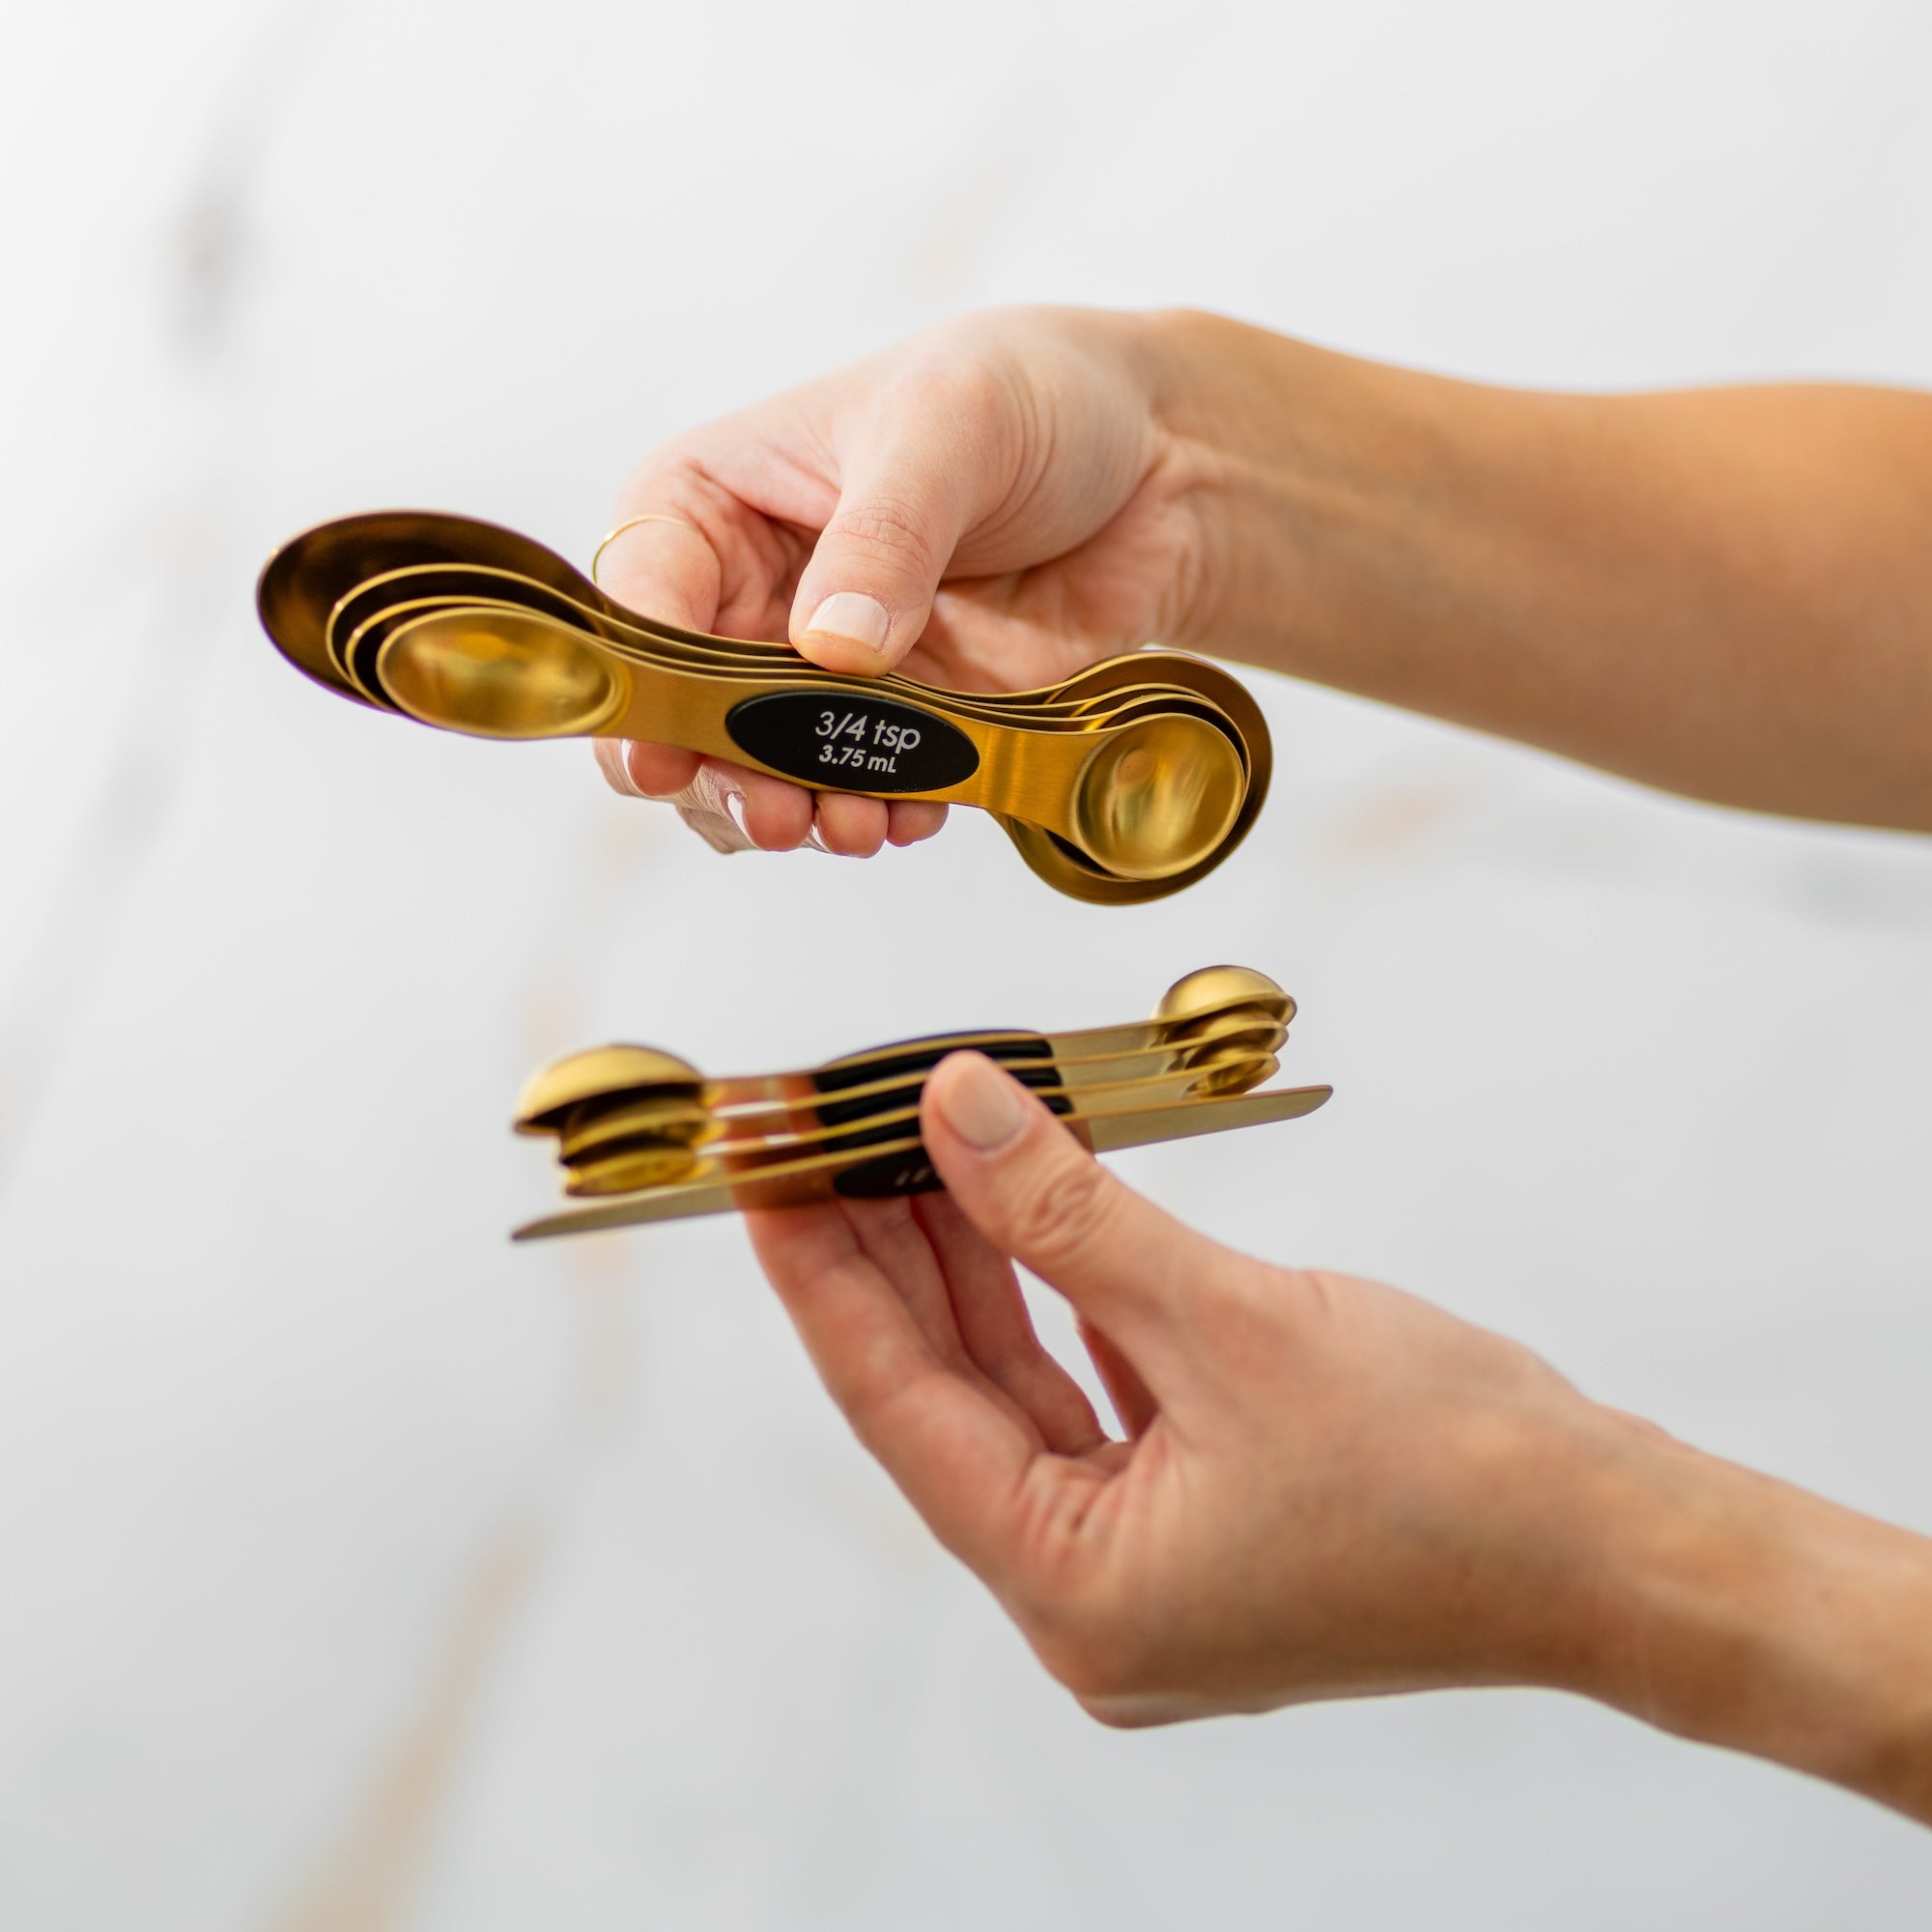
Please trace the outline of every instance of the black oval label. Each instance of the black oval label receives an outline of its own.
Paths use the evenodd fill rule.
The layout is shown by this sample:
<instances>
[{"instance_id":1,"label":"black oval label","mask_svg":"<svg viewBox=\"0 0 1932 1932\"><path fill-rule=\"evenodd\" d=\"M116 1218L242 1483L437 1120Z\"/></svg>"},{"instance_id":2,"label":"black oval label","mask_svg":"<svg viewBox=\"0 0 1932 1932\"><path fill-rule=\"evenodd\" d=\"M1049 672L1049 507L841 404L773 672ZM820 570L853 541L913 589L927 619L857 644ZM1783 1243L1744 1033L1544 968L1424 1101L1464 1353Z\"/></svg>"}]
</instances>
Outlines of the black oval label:
<instances>
[{"instance_id":1,"label":"black oval label","mask_svg":"<svg viewBox=\"0 0 1932 1932\"><path fill-rule=\"evenodd\" d=\"M847 1199L874 1199L945 1189L923 1144L867 1159L862 1158L837 1172L832 1181L833 1192ZM884 1126L827 1137L826 1151L855 1149L906 1134L907 1122L895 1122ZM1063 1117L1073 1112L1073 1103L1064 1093L1048 1092L1038 1096L1050 1112ZM1040 1084L1018 1072L1025 1085Z\"/></svg>"},{"instance_id":2,"label":"black oval label","mask_svg":"<svg viewBox=\"0 0 1932 1932\"><path fill-rule=\"evenodd\" d=\"M824 1099L812 1107L812 1118L829 1125L842 1124L889 1108L919 1104L924 1076L956 1047L956 1037L938 1037L932 1044L909 1040L897 1054L864 1057L849 1065L820 1067L811 1078L819 1092L832 1096L854 1086L871 1086L882 1080L903 1078L904 1083L884 1093L851 1100ZM1005 1065L1024 1084L1054 1087L1059 1081L1059 1068L1051 1063L1051 1044L1041 1036L1015 1034L1008 1038L983 1040L976 1049Z\"/></svg>"},{"instance_id":3,"label":"black oval label","mask_svg":"<svg viewBox=\"0 0 1932 1932\"><path fill-rule=\"evenodd\" d=\"M834 692L801 690L753 696L733 706L725 720L728 734L744 752L778 773L818 789L886 794L939 791L960 783L979 768L979 752L964 732L934 713L893 699L840 690Z\"/></svg>"}]
</instances>

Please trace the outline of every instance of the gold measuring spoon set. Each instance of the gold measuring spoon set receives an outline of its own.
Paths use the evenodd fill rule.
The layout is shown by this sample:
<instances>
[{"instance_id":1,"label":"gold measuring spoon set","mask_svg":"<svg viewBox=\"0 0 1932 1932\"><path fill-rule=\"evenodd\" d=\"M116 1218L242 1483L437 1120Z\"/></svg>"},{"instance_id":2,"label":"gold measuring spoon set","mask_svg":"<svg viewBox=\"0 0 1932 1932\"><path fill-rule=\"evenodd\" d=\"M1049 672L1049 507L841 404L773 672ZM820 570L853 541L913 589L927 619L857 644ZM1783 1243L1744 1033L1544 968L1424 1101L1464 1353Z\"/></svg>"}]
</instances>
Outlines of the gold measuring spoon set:
<instances>
[{"instance_id":1,"label":"gold measuring spoon set","mask_svg":"<svg viewBox=\"0 0 1932 1932\"><path fill-rule=\"evenodd\" d=\"M1212 870L1244 837L1264 802L1272 762L1266 724L1246 689L1215 664L1154 648L1108 660L1049 688L1012 694L966 694L931 688L895 674L867 679L823 670L785 645L690 633L630 612L544 545L497 526L439 512L378 512L327 523L290 541L268 562L257 599L268 635L299 670L341 696L447 729L491 738L612 737L657 741L734 761L813 788L973 805L993 812L1034 872L1069 896L1096 903L1137 903L1177 893Z\"/></svg>"},{"instance_id":2,"label":"gold measuring spoon set","mask_svg":"<svg viewBox=\"0 0 1932 1932\"><path fill-rule=\"evenodd\" d=\"M876 1198L935 1190L942 1186L920 1141L919 1107L926 1075L950 1053L967 1048L986 1054L1031 1090L1087 1148L1096 1152L1295 1118L1321 1107L1333 1091L1325 1086L1252 1093L1274 1073L1295 1004L1273 980L1250 969L1223 965L1190 973L1167 991L1147 1022L1052 1035L1008 1030L968 1032L893 1043L798 1071L715 1079L668 1053L643 1046L611 1045L569 1056L535 1074L517 1102L517 1131L555 1137L566 1195L597 1203L538 1219L515 1232L524 1240L753 1208L790 1206L830 1197Z\"/></svg>"}]
</instances>

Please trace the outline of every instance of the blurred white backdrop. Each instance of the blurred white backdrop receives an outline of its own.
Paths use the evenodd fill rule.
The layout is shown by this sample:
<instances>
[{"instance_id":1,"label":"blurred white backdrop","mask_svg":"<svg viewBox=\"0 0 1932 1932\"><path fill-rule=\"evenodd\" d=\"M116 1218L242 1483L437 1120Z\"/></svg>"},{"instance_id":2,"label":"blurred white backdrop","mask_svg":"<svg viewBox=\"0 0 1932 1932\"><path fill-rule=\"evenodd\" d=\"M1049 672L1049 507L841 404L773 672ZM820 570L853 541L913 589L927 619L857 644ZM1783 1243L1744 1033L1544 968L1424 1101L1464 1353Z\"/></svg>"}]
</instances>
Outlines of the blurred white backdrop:
<instances>
[{"instance_id":1,"label":"blurred white backdrop","mask_svg":"<svg viewBox=\"0 0 1932 1932\"><path fill-rule=\"evenodd\" d=\"M116 4L14 17L4 73L0 787L0 1925L93 1932L492 1932L495 1927L1922 1927L1932 1839L1869 1805L1555 1697L1464 1694L1125 1737L1086 1723L861 1456L824 1402L728 1221L515 1252L504 1230L552 1197L542 1154L503 1129L519 1078L542 1058L605 1037L654 1038L723 1071L967 1022L1073 1025L1139 1012L1182 970L1220 957L1263 966L1303 1002L1286 1070L1339 1091L1306 1124L1120 1158L1130 1179L1232 1242L1384 1276L1528 1340L1586 1386L1711 1447L1932 1530L1932 1211L1920 1094L1932 1046L1932 846L1703 810L1324 693L1261 680L1278 742L1275 798L1240 859L1181 900L1108 914L1053 898L972 812L934 845L874 862L714 857L659 813L610 797L579 747L507 749L429 735L328 700L287 671L253 624L253 571L293 528L350 509L423 501L507 521L585 558L624 470L660 437L969 305L1022 299L1213 306L1355 351L1495 380L1610 387L1791 373L1932 382L1923 0L1197 6L651 4Z\"/></svg>"}]
</instances>

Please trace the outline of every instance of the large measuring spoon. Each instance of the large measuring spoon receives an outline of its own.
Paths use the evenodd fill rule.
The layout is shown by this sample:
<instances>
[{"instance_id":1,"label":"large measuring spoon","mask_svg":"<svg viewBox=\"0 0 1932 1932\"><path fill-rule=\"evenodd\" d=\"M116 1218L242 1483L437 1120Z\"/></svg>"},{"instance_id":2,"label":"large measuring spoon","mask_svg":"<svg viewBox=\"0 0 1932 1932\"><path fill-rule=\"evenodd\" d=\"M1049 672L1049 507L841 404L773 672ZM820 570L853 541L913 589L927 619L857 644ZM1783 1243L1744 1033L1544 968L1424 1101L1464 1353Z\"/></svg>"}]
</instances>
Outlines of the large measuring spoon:
<instances>
[{"instance_id":1,"label":"large measuring spoon","mask_svg":"<svg viewBox=\"0 0 1932 1932\"><path fill-rule=\"evenodd\" d=\"M679 1183L650 1189L598 1206L544 1216L515 1230L513 1239L524 1240L599 1231L711 1213L799 1205L828 1198L877 1198L938 1190L942 1185L919 1139L910 1137L856 1155L817 1154L721 1179L704 1175ZM1062 1117L1066 1129L1094 1153L1303 1117L1332 1096L1331 1087L1317 1087L1196 1099L1097 1115Z\"/></svg>"},{"instance_id":2,"label":"large measuring spoon","mask_svg":"<svg viewBox=\"0 0 1932 1932\"><path fill-rule=\"evenodd\" d=\"M937 1059L928 1050L882 1074L873 1070L887 1062L861 1063L857 1071L874 1076L854 1083L846 1075L818 1072L813 1094L711 1104L688 1066L646 1049L599 1049L595 1057L610 1068L619 1054L634 1056L620 1088L600 1087L544 1111L539 1127L520 1119L519 1130L555 1133L562 1158L638 1136L693 1147L716 1142L790 1137L804 1130L874 1122L895 1109L917 1106L926 1073ZM1087 1054L1050 1059L1014 1057L1013 1042L997 1042L994 1049L1014 1077L1042 1094L1062 1094L1073 1108L1085 1104L1085 1094L1172 1079L1191 1094L1240 1092L1274 1070L1273 1055L1286 1040L1287 1029L1255 1007L1231 1009L1162 1047L1126 1054ZM552 1094L568 1063L549 1072ZM639 1059L651 1077L639 1084Z\"/></svg>"},{"instance_id":3,"label":"large measuring spoon","mask_svg":"<svg viewBox=\"0 0 1932 1932\"><path fill-rule=\"evenodd\" d=\"M639 1127L636 1116L609 1115L562 1133L558 1157L567 1174L565 1192L575 1196L615 1194L696 1175L701 1167L726 1173L748 1171L812 1152L856 1151L902 1139L920 1117L917 1088L901 1105L867 1113L861 1124L813 1122L783 1131L748 1131L744 1121L730 1121L723 1137L690 1143L659 1130L657 1123ZM1199 1086L1200 1075L1184 1067L1142 1078L1076 1088L1036 1087L1032 1090L1049 1110L1064 1117L1095 1117L1187 1096ZM1274 1055L1247 1055L1217 1069L1220 1094L1239 1094L1260 1085L1280 1069Z\"/></svg>"},{"instance_id":4,"label":"large measuring spoon","mask_svg":"<svg viewBox=\"0 0 1932 1932\"><path fill-rule=\"evenodd\" d=\"M485 619L460 609L416 617L390 632L379 651L376 680L397 706L423 723L481 737L522 739L598 735L651 740L743 762L796 782L878 796L913 796L980 806L1055 834L1107 874L1132 879L1160 879L1190 868L1213 854L1234 825L1247 791L1247 774L1232 739L1208 720L1166 709L1071 737L1000 724L864 693L804 690L781 677L725 686L714 678L622 657L581 630L530 612L491 611Z\"/></svg>"},{"instance_id":5,"label":"large measuring spoon","mask_svg":"<svg viewBox=\"0 0 1932 1932\"><path fill-rule=\"evenodd\" d=\"M1268 1039L1267 1052L1278 1047L1297 1009L1292 995L1259 970L1227 964L1195 969L1168 987L1146 1021L1053 1033L1013 1029L965 1030L891 1042L804 1068L771 1074L708 1078L687 1062L659 1048L620 1043L578 1051L549 1064L527 1081L515 1105L514 1126L522 1134L553 1132L567 1111L589 1101L638 1094L687 1094L707 1109L817 1103L850 1097L879 1081L925 1074L955 1050L979 1050L1017 1074L1029 1063L1067 1067L1157 1051L1180 1053L1211 1040L1215 1028L1231 1020Z\"/></svg>"}]
</instances>

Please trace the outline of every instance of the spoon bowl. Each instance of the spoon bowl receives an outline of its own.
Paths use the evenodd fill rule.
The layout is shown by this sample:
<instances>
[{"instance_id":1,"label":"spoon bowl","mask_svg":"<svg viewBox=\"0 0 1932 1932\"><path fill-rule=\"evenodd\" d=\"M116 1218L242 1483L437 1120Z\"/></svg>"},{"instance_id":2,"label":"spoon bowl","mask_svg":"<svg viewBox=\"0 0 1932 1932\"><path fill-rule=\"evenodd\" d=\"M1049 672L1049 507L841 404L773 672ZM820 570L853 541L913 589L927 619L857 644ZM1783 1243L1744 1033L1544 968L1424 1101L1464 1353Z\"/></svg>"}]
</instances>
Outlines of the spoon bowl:
<instances>
[{"instance_id":1,"label":"spoon bowl","mask_svg":"<svg viewBox=\"0 0 1932 1932\"><path fill-rule=\"evenodd\" d=\"M1239 810L1247 781L1238 753L1227 736L1199 718L1171 712L1139 720L1096 748L1080 768L1071 801L1072 838L1094 863L1114 876L1137 881L1165 880L1203 862L1223 842Z\"/></svg>"},{"instance_id":2,"label":"spoon bowl","mask_svg":"<svg viewBox=\"0 0 1932 1932\"><path fill-rule=\"evenodd\" d=\"M617 604L548 547L496 525L429 511L388 511L338 520L301 534L270 558L258 590L263 620L277 647L306 675L346 696L469 735L507 740L606 735L648 739L748 764L809 788L973 804L995 814L1032 870L1062 893L1094 903L1135 903L1181 890L1220 864L1244 837L1264 801L1271 765L1265 724L1249 695L1219 667L1160 649L1127 653L1032 693L946 693L894 674L867 680L823 670L782 644L709 637L654 621Z\"/></svg>"},{"instance_id":3,"label":"spoon bowl","mask_svg":"<svg viewBox=\"0 0 1932 1932\"><path fill-rule=\"evenodd\" d=\"M502 739L538 739L593 734L626 707L633 686L622 661L558 623L465 621L446 613L438 621L415 621L391 634L378 657L382 687L418 720L470 735Z\"/></svg>"}]
</instances>

